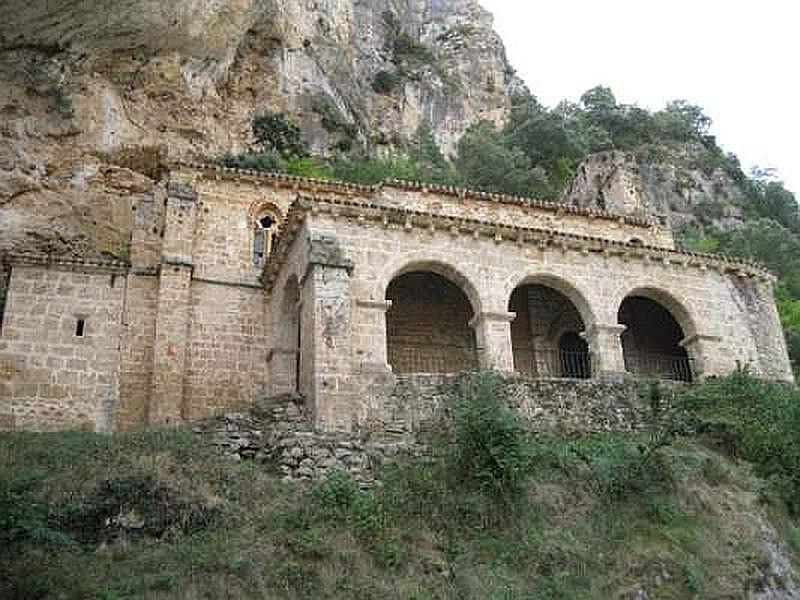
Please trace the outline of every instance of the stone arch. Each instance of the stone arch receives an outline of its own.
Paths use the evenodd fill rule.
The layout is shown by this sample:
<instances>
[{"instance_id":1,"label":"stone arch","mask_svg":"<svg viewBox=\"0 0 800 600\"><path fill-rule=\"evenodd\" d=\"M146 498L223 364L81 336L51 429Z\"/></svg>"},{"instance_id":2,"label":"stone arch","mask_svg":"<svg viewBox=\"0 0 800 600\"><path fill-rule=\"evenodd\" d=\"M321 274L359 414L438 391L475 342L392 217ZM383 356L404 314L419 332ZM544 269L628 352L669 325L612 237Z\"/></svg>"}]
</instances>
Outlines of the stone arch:
<instances>
[{"instance_id":1,"label":"stone arch","mask_svg":"<svg viewBox=\"0 0 800 600\"><path fill-rule=\"evenodd\" d=\"M252 226L257 221L259 217L265 213L270 213L277 217L279 225L284 220L284 212L278 204L270 201L257 201L259 202L254 202L249 206L247 218L248 224Z\"/></svg>"},{"instance_id":2,"label":"stone arch","mask_svg":"<svg viewBox=\"0 0 800 600\"><path fill-rule=\"evenodd\" d=\"M592 309L583 294L562 278L547 273L522 278L508 296L508 311L516 316L511 324L511 339L514 370L526 376L537 378L548 377L589 378L592 371L589 349L584 337L587 330L595 321Z\"/></svg>"},{"instance_id":3,"label":"stone arch","mask_svg":"<svg viewBox=\"0 0 800 600\"><path fill-rule=\"evenodd\" d=\"M695 323L686 307L671 294L662 289L651 287L635 288L625 295L618 305L618 323L625 327L620 339L626 371L635 375L654 376L676 380L691 381L695 375L691 357L686 348L686 340L695 335L696 331Z\"/></svg>"},{"instance_id":4,"label":"stone arch","mask_svg":"<svg viewBox=\"0 0 800 600\"><path fill-rule=\"evenodd\" d=\"M386 315L386 338L387 360L395 373L452 373L475 369L477 365L477 344L472 325L476 312L475 305L462 285L465 279L453 276L456 271L443 267L441 263L426 262L412 262L399 269L386 286L385 299L390 303Z\"/></svg>"},{"instance_id":5,"label":"stone arch","mask_svg":"<svg viewBox=\"0 0 800 600\"><path fill-rule=\"evenodd\" d=\"M619 307L626 298L633 296L637 296L646 298L664 307L673 317L681 328L686 338L692 337L698 333L697 320L693 315L693 311L689 309L688 305L677 298L674 294L655 285L644 285L635 287L623 295L616 301L615 305Z\"/></svg>"},{"instance_id":6,"label":"stone arch","mask_svg":"<svg viewBox=\"0 0 800 600\"><path fill-rule=\"evenodd\" d=\"M431 259L428 254L401 256L387 265L379 277L370 295L375 301L384 299L386 291L393 280L406 273L418 271L434 273L448 280L459 287L469 300L475 315L480 315L484 308L483 298L477 287L467 275L449 263L436 259Z\"/></svg>"},{"instance_id":7,"label":"stone arch","mask_svg":"<svg viewBox=\"0 0 800 600\"><path fill-rule=\"evenodd\" d=\"M541 285L553 289L567 298L575 307L583 320L584 326L588 329L596 325L598 312L588 300L589 295L580 290L578 286L564 278L555 274L542 272L543 273L534 273L512 281L506 288L504 297L509 298L516 288L526 285Z\"/></svg>"}]
</instances>

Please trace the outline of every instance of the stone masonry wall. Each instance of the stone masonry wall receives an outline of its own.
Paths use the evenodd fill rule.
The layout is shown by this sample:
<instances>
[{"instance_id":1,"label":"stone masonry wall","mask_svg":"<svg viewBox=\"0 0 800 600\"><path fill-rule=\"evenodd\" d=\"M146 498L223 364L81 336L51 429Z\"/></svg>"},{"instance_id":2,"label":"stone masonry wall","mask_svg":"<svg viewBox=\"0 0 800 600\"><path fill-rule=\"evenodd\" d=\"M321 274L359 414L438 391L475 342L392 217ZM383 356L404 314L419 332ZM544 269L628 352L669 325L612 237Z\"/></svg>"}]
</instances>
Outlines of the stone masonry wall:
<instances>
[{"instance_id":1,"label":"stone masonry wall","mask_svg":"<svg viewBox=\"0 0 800 600\"><path fill-rule=\"evenodd\" d=\"M448 395L457 377L416 375L399 377L396 384L375 409L368 427L358 432L344 433L326 433L313 429L311 411L297 395L274 399L247 412L227 413L216 419L200 424L194 428L224 453L238 460L249 459L273 465L286 479L318 479L335 469L346 472L362 483L372 482L378 468L390 460L405 456L417 456L425 452L432 433L448 422L442 419ZM546 380L535 382L512 378L505 385L509 406L521 412L535 435L544 436L557 435L564 436L611 431L635 431L643 426L646 408L640 398L640 386L634 382L617 384L589 381Z\"/></svg>"},{"instance_id":2,"label":"stone masonry wall","mask_svg":"<svg viewBox=\"0 0 800 600\"><path fill-rule=\"evenodd\" d=\"M453 196L432 192L404 190L386 186L381 191L380 200L384 205L399 207L406 210L433 211L439 214L464 218L472 218L527 227L559 230L581 235L602 237L625 242L635 238L648 245L673 248L674 240L670 230L663 226L654 223L648 226L636 225L623 221L597 217L592 218L563 211L559 212L550 207L545 208L525 203L496 202L490 199Z\"/></svg>"},{"instance_id":3,"label":"stone masonry wall","mask_svg":"<svg viewBox=\"0 0 800 600\"><path fill-rule=\"evenodd\" d=\"M766 377L771 378L783 378L787 354L787 348L779 315L770 288L762 284L733 278L729 282L730 293L740 310L746 317L747 327L755 342L759 364L758 371Z\"/></svg>"},{"instance_id":4,"label":"stone masonry wall","mask_svg":"<svg viewBox=\"0 0 800 600\"><path fill-rule=\"evenodd\" d=\"M418 228L378 220L351 218L336 211L316 210L306 217L312 235L333 237L356 266L349 281L352 297L351 372L362 372L368 357L385 357L386 333L375 328L373 316L386 297L386 290L397 274L411 270L435 272L460 286L472 303L479 356L484 356L482 366L512 371L510 323L514 316L508 313L509 296L521 284L536 283L549 286L566 295L580 312L599 374L624 372L618 312L623 300L630 295L648 296L672 312L682 329L689 354L696 359L700 375L719 375L731 372L738 364L751 366L757 374L789 379L790 372L781 331L776 321L763 320L760 324L765 330L757 342L749 326L747 309L739 305L731 291L731 282L740 278L738 273L691 265L689 260L678 262L591 251L550 244L527 243L428 227L423 222ZM366 418L365 407L370 401L367 393L355 391L350 396L350 412L359 422ZM776 347L772 355L781 357L773 369L765 372L760 356L766 352L764 344ZM500 357L497 362L488 362L488 356Z\"/></svg>"},{"instance_id":5,"label":"stone masonry wall","mask_svg":"<svg viewBox=\"0 0 800 600\"><path fill-rule=\"evenodd\" d=\"M143 195L135 205L130 265L44 259L44 263L14 265L0 344L0 427L49 429L83 427L105 430L197 419L257 402L264 395L297 391L308 397L315 428L329 432L358 430L372 421L392 421L376 409L393 387L387 338L447 322L432 309L410 310L407 321L387 332L388 286L399 275L417 270L440 275L462 291L468 302L469 328L479 366L506 372L514 370L513 312L508 311L511 293L521 285L542 284L566 296L579 313L597 374L619 376L625 369L617 315L621 302L629 295L642 295L663 304L680 323L688 355L696 360L699 375L723 374L742 364L767 377L788 378L790 371L767 273L752 265L671 251L671 233L653 220L621 217L481 193L403 183L363 186L195 167L175 169L168 183ZM282 217L275 251L263 268L253 263L254 225L263 209ZM88 340L60 339L81 315L88 318ZM649 246L626 244L633 237Z\"/></svg>"},{"instance_id":6,"label":"stone masonry wall","mask_svg":"<svg viewBox=\"0 0 800 600\"><path fill-rule=\"evenodd\" d=\"M267 348L263 315L264 294L262 289L213 284L194 281L192 285L189 335L184 390L186 401L184 419L195 420L245 405L252 405L266 396L266 358Z\"/></svg>"},{"instance_id":7,"label":"stone masonry wall","mask_svg":"<svg viewBox=\"0 0 800 600\"><path fill-rule=\"evenodd\" d=\"M154 347L156 332L156 319L159 285L159 279L154 275L145 276L130 274L128 277L125 303L124 328L121 350L120 377L120 401L117 413L116 430L126 430L142 426L149 422L149 414L153 374Z\"/></svg>"},{"instance_id":8,"label":"stone masonry wall","mask_svg":"<svg viewBox=\"0 0 800 600\"><path fill-rule=\"evenodd\" d=\"M125 278L116 273L84 273L41 266L18 266L12 269L5 322L0 339L0 427L41 430L79 428L103 431L112 428L119 396L118 379L120 338ZM83 319L86 325L82 336L77 335L77 319Z\"/></svg>"},{"instance_id":9,"label":"stone masonry wall","mask_svg":"<svg viewBox=\"0 0 800 600\"><path fill-rule=\"evenodd\" d=\"M262 204L277 206L284 215L298 194L321 195L328 197L348 198L411 211L433 212L457 217L482 219L500 223L559 230L581 235L600 237L626 242L635 238L648 245L671 248L675 245L671 230L652 219L639 218L627 221L597 210L591 215L570 212L575 208L555 204L456 189L395 182L389 182L375 186L362 186L273 175L262 175L210 167L184 165L181 169L174 172L172 177L193 186L205 201L246 206L251 216L254 208ZM236 232L239 221L228 223L222 232L222 236L234 236L224 252L236 255L240 252ZM210 221L216 210L208 205Z\"/></svg>"}]
</instances>

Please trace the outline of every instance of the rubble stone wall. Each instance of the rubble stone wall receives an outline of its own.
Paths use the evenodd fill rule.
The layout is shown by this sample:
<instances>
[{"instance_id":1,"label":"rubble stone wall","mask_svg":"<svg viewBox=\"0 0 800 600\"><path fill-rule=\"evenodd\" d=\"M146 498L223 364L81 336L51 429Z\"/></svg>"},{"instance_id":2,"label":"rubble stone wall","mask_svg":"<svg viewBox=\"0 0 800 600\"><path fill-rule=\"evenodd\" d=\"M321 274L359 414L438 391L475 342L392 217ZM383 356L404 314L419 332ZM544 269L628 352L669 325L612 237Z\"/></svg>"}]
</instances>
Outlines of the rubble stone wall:
<instances>
[{"instance_id":1,"label":"rubble stone wall","mask_svg":"<svg viewBox=\"0 0 800 600\"><path fill-rule=\"evenodd\" d=\"M447 398L456 376L401 376L374 413L369 428L348 433L322 432L314 428L312 411L299 396L280 397L246 412L229 412L217 418L197 425L194 431L203 435L222 452L236 460L256 460L273 466L287 479L319 479L334 470L348 473L356 480L365 483L372 481L379 467L400 457L419 456L437 439L432 434L448 424L445 414ZM634 382L615 384L592 381L547 380L535 382L512 378L504 382L509 405L527 418L532 433L538 436L569 435L614 431L635 431L643 426L646 408L640 397L640 385Z\"/></svg>"}]
</instances>

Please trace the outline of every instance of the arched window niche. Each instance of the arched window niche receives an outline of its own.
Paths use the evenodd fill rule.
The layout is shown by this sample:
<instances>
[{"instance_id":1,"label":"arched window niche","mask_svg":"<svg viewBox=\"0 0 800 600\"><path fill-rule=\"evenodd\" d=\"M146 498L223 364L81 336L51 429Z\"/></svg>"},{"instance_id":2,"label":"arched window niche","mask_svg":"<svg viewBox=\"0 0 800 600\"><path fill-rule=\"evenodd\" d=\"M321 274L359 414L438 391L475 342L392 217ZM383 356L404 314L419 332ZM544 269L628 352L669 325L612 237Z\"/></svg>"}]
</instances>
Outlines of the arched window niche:
<instances>
[{"instance_id":1,"label":"arched window niche","mask_svg":"<svg viewBox=\"0 0 800 600\"><path fill-rule=\"evenodd\" d=\"M252 255L252 264L260 268L265 264L268 257L272 250L274 240L277 233L278 225L280 220L278 211L271 207L269 208L263 208L257 212L253 220Z\"/></svg>"}]
</instances>

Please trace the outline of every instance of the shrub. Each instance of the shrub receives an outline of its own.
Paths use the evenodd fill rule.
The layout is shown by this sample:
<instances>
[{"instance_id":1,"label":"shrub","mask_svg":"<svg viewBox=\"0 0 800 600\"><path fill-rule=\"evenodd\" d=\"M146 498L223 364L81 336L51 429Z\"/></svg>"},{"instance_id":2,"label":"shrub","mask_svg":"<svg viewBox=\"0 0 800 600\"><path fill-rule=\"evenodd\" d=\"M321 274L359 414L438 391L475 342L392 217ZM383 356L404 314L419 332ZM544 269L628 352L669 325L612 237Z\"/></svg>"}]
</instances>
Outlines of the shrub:
<instances>
[{"instance_id":1,"label":"shrub","mask_svg":"<svg viewBox=\"0 0 800 600\"><path fill-rule=\"evenodd\" d=\"M758 474L769 481L795 517L800 517L800 393L795 387L756 380L743 369L730 376L712 381L702 386L687 388L684 392L687 405L699 419L698 429L724 451L736 457L752 462Z\"/></svg>"},{"instance_id":2,"label":"shrub","mask_svg":"<svg viewBox=\"0 0 800 600\"><path fill-rule=\"evenodd\" d=\"M399 33L395 38L392 46L394 61L397 64L409 63L416 64L431 64L434 60L434 55L432 49L428 46L420 42L411 36L405 33Z\"/></svg>"},{"instance_id":3,"label":"shrub","mask_svg":"<svg viewBox=\"0 0 800 600\"><path fill-rule=\"evenodd\" d=\"M304 157L291 157L285 160L285 171L290 174L302 177L306 177L320 179L330 179L335 178L332 170L328 164L316 158L306 156Z\"/></svg>"},{"instance_id":4,"label":"shrub","mask_svg":"<svg viewBox=\"0 0 800 600\"><path fill-rule=\"evenodd\" d=\"M219 161L224 167L270 172L285 172L287 167L286 162L277 152L260 152L259 153L227 154L221 157Z\"/></svg>"},{"instance_id":5,"label":"shrub","mask_svg":"<svg viewBox=\"0 0 800 600\"><path fill-rule=\"evenodd\" d=\"M372 88L376 93L383 94L390 94L396 90L401 84L403 79L397 72L382 70L377 72L372 81Z\"/></svg>"},{"instance_id":6,"label":"shrub","mask_svg":"<svg viewBox=\"0 0 800 600\"><path fill-rule=\"evenodd\" d=\"M275 152L284 157L295 155L303 155L307 153L306 144L302 141L300 130L298 126L290 122L284 113L267 113L253 118L252 129L255 138L265 153Z\"/></svg>"},{"instance_id":7,"label":"shrub","mask_svg":"<svg viewBox=\"0 0 800 600\"><path fill-rule=\"evenodd\" d=\"M371 492L363 490L347 473L340 471L332 471L326 479L315 485L311 492L311 502L317 509L321 518L328 520L345 521L351 524L363 535L372 536L384 526L383 510Z\"/></svg>"},{"instance_id":8,"label":"shrub","mask_svg":"<svg viewBox=\"0 0 800 600\"><path fill-rule=\"evenodd\" d=\"M508 500L516 498L520 493L528 473L531 456L531 448L523 418L504 404L505 391L502 380L498 375L487 373L466 375L456 383L450 402L452 430L445 442L448 454L449 471L458 484L482 491L496 498Z\"/></svg>"}]
</instances>

